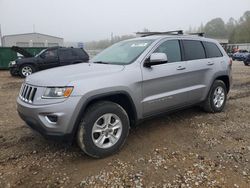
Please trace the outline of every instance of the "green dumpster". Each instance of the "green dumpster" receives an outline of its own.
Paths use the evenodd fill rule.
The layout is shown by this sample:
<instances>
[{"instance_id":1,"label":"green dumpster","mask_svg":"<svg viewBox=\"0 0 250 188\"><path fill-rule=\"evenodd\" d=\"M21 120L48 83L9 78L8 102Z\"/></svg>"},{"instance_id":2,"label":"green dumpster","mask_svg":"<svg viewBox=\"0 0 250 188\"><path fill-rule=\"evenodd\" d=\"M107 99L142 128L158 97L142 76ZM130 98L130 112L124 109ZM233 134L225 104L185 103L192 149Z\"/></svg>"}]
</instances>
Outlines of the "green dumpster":
<instances>
[{"instance_id":1,"label":"green dumpster","mask_svg":"<svg viewBox=\"0 0 250 188\"><path fill-rule=\"evenodd\" d=\"M12 61L16 60L18 58L17 54L18 53L14 51L9 47L0 47L0 69L8 69L9 62ZM42 50L46 48L27 47L29 48L23 48L26 50L30 53L35 56L37 54Z\"/></svg>"}]
</instances>

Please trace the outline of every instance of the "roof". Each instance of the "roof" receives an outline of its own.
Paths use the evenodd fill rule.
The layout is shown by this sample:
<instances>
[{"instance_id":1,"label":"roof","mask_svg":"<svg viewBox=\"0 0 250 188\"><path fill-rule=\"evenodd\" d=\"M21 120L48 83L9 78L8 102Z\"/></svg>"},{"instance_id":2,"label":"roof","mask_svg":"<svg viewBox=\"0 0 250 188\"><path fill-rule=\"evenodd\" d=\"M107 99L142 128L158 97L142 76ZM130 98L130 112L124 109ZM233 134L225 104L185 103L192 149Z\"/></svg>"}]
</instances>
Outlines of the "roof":
<instances>
[{"instance_id":1,"label":"roof","mask_svg":"<svg viewBox=\"0 0 250 188\"><path fill-rule=\"evenodd\" d=\"M63 38L50 35L40 33L34 32L33 33L29 33L17 34L7 35L3 36L3 38L6 37L16 36L25 35L37 34L40 35L52 37L60 39L64 39Z\"/></svg>"}]
</instances>

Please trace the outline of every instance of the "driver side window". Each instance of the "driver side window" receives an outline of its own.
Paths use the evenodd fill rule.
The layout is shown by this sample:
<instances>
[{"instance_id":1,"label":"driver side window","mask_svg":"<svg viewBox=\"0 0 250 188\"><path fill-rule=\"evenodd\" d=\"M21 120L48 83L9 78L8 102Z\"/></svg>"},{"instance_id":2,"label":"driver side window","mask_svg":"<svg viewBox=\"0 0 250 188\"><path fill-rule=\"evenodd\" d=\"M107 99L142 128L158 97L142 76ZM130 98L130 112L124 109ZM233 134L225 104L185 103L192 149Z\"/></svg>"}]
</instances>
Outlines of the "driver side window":
<instances>
[{"instance_id":1,"label":"driver side window","mask_svg":"<svg viewBox=\"0 0 250 188\"><path fill-rule=\"evenodd\" d=\"M168 59L168 63L175 62L180 62L181 60L181 54L179 42L178 40L170 40L163 42L155 51L155 53L165 53L167 55Z\"/></svg>"},{"instance_id":2,"label":"driver side window","mask_svg":"<svg viewBox=\"0 0 250 188\"><path fill-rule=\"evenodd\" d=\"M44 53L44 57L47 59L48 58L57 58L57 50L49 50Z\"/></svg>"}]
</instances>

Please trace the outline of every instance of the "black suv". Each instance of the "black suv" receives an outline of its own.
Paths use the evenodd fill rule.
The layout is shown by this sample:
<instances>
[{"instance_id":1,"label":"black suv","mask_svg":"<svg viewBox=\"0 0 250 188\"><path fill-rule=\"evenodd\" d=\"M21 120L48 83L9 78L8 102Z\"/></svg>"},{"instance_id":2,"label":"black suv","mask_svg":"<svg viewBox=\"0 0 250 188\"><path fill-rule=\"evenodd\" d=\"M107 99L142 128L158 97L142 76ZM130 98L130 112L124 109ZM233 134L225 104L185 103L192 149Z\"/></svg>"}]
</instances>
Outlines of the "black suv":
<instances>
[{"instance_id":1,"label":"black suv","mask_svg":"<svg viewBox=\"0 0 250 188\"><path fill-rule=\"evenodd\" d=\"M73 64L79 63L86 62L89 60L89 56L83 49L79 48L54 47L49 48L42 50L38 55L34 56L22 48L13 45L12 50L13 50L23 55L24 57L11 62L10 62L9 66L10 74L13 76L20 75L21 77L25 77L35 72L55 67Z\"/></svg>"}]
</instances>

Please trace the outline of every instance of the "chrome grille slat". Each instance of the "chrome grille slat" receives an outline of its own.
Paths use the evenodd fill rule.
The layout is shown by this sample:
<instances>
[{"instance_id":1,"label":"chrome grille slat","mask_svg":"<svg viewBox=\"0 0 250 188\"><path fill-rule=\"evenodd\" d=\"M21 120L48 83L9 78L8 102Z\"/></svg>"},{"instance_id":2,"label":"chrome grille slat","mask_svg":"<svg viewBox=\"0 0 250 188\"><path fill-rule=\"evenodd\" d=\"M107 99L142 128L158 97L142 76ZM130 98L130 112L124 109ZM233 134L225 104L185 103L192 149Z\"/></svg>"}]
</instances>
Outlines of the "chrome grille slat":
<instances>
[{"instance_id":1,"label":"chrome grille slat","mask_svg":"<svg viewBox=\"0 0 250 188\"><path fill-rule=\"evenodd\" d=\"M23 86L23 91L20 93L22 93L21 95L22 97L26 88L26 85Z\"/></svg>"},{"instance_id":2,"label":"chrome grille slat","mask_svg":"<svg viewBox=\"0 0 250 188\"><path fill-rule=\"evenodd\" d=\"M23 97L25 98L28 88L28 86L26 86L24 92Z\"/></svg>"},{"instance_id":3,"label":"chrome grille slat","mask_svg":"<svg viewBox=\"0 0 250 188\"><path fill-rule=\"evenodd\" d=\"M24 97L26 102L29 101L27 100L30 87L28 86L27 85L27 89L26 89Z\"/></svg>"},{"instance_id":4,"label":"chrome grille slat","mask_svg":"<svg viewBox=\"0 0 250 188\"><path fill-rule=\"evenodd\" d=\"M26 84L24 84L21 88L19 97L20 97L21 100L28 103L33 103L33 102L37 89L36 87Z\"/></svg>"},{"instance_id":5,"label":"chrome grille slat","mask_svg":"<svg viewBox=\"0 0 250 188\"><path fill-rule=\"evenodd\" d=\"M24 84L22 84L19 94L19 96L21 96L24 88Z\"/></svg>"},{"instance_id":6,"label":"chrome grille slat","mask_svg":"<svg viewBox=\"0 0 250 188\"><path fill-rule=\"evenodd\" d=\"M32 86L28 100L30 102L32 102L32 99L31 101L34 89Z\"/></svg>"}]
</instances>

